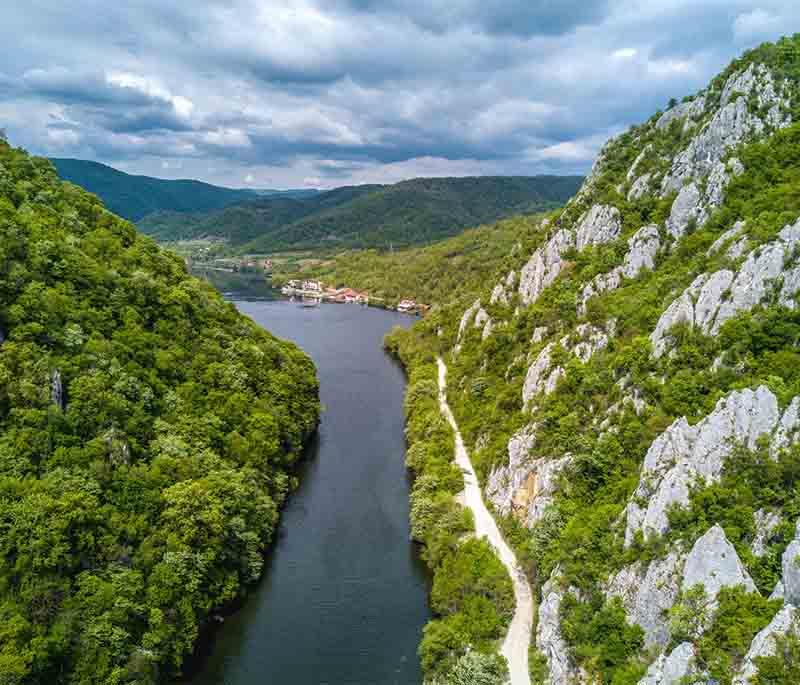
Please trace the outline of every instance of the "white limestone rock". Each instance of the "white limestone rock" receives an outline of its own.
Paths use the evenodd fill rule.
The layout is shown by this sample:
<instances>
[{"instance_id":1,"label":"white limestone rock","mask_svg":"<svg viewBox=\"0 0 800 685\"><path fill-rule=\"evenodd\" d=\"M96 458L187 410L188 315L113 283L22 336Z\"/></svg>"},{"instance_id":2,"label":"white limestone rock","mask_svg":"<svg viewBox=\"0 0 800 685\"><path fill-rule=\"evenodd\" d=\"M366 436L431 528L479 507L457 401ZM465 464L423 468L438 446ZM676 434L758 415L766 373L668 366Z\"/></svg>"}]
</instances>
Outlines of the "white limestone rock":
<instances>
[{"instance_id":1,"label":"white limestone rock","mask_svg":"<svg viewBox=\"0 0 800 685\"><path fill-rule=\"evenodd\" d=\"M781 417L778 428L770 444L770 453L773 458L777 458L782 450L796 443L800 434L798 430L800 427L800 397L795 397L791 402Z\"/></svg>"},{"instance_id":2,"label":"white limestone rock","mask_svg":"<svg viewBox=\"0 0 800 685\"><path fill-rule=\"evenodd\" d=\"M683 506L688 504L690 486L696 481L710 483L718 481L725 462L737 445L745 445L752 450L761 436L770 435L776 430L780 416L777 399L764 385L754 390L748 389L734 392L719 400L713 412L695 426L690 426L685 418L678 419L653 442L645 457L638 486L626 509L627 517L625 544L629 546L639 530L647 537L663 534L668 528L667 510L675 504Z\"/></svg>"},{"instance_id":3,"label":"white limestone rock","mask_svg":"<svg viewBox=\"0 0 800 685\"><path fill-rule=\"evenodd\" d=\"M652 148L652 144L648 144L642 149L635 159L627 173L626 176L627 181L630 182L634 179L637 169L639 165L643 160Z\"/></svg>"},{"instance_id":4,"label":"white limestone rock","mask_svg":"<svg viewBox=\"0 0 800 685\"><path fill-rule=\"evenodd\" d=\"M702 585L705 589L706 597L713 607L721 589L743 585L748 592L757 592L754 582L745 569L732 544L728 541L723 529L719 525L715 525L696 541L686 560L681 590L685 591L697 585Z\"/></svg>"},{"instance_id":5,"label":"white limestone rock","mask_svg":"<svg viewBox=\"0 0 800 685\"><path fill-rule=\"evenodd\" d=\"M534 344L538 344L547 336L548 332L548 328L543 326L541 327L536 327L533 333L531 342Z\"/></svg>"},{"instance_id":6,"label":"white limestone rock","mask_svg":"<svg viewBox=\"0 0 800 685\"><path fill-rule=\"evenodd\" d=\"M741 312L750 310L769 297L778 278L784 277L779 301L789 301L800 288L800 273L794 274L800 268L787 265L795 256L796 248L800 241L800 219L796 224L786 226L779 234L777 239L751 252L735 275L727 270L698 276L686 291L670 305L661 317L651 337L655 357L661 356L672 344L667 333L675 324L683 322L691 326L697 325L704 334L716 335L723 324Z\"/></svg>"},{"instance_id":7,"label":"white limestone rock","mask_svg":"<svg viewBox=\"0 0 800 685\"><path fill-rule=\"evenodd\" d=\"M629 622L640 626L645 632L645 648L657 647L664 648L669 643L670 635L668 620L668 612L674 605L679 595L686 555L676 550L671 550L667 556L653 561L646 565L641 562L637 562L622 569L610 579L605 591L606 597L610 599L615 596L621 598Z\"/></svg>"},{"instance_id":8,"label":"white limestone rock","mask_svg":"<svg viewBox=\"0 0 800 685\"><path fill-rule=\"evenodd\" d=\"M508 305L509 301L504 285L502 283L498 283L493 289L490 298L490 305L499 304Z\"/></svg>"},{"instance_id":9,"label":"white limestone rock","mask_svg":"<svg viewBox=\"0 0 800 685\"><path fill-rule=\"evenodd\" d=\"M487 480L486 491L487 498L501 515L508 516L514 509L514 496L523 486L533 467L530 463L529 455L535 443L536 437L535 425L532 424L523 428L512 436L507 446L508 462L506 466L501 466L493 469Z\"/></svg>"},{"instance_id":10,"label":"white limestone rock","mask_svg":"<svg viewBox=\"0 0 800 685\"><path fill-rule=\"evenodd\" d=\"M633 201L639 199L648 192L650 183L652 177L652 173L645 173L637 178L632 184L627 196L628 201Z\"/></svg>"},{"instance_id":11,"label":"white limestone rock","mask_svg":"<svg viewBox=\"0 0 800 685\"><path fill-rule=\"evenodd\" d=\"M639 685L682 685L687 677L693 675L696 671L696 652L694 646L688 642L682 642L669 655L661 654L650 666L644 678L639 681Z\"/></svg>"},{"instance_id":12,"label":"white limestone rock","mask_svg":"<svg viewBox=\"0 0 800 685\"><path fill-rule=\"evenodd\" d=\"M477 312L476 312L473 324L475 328L483 328L490 319L489 314L480 306Z\"/></svg>"},{"instance_id":13,"label":"white limestone rock","mask_svg":"<svg viewBox=\"0 0 800 685\"><path fill-rule=\"evenodd\" d=\"M587 302L591 297L604 292L617 289L622 283L623 277L630 279L636 278L645 269L653 269L655 264L655 258L660 247L660 238L657 226L653 225L647 225L638 230L628 241L628 249L622 265L605 274L599 274L588 284L583 289L578 309L579 316L585 315Z\"/></svg>"},{"instance_id":14,"label":"white limestone rock","mask_svg":"<svg viewBox=\"0 0 800 685\"><path fill-rule=\"evenodd\" d=\"M725 245L731 243L736 238L738 238L745 228L745 224L743 221L739 221L734 224L734 226L724 232L710 247L707 252L708 257L721 251Z\"/></svg>"},{"instance_id":15,"label":"white limestone rock","mask_svg":"<svg viewBox=\"0 0 800 685\"><path fill-rule=\"evenodd\" d=\"M462 340L468 326L478 312L481 308L481 304L480 300L476 300L464 313L460 321L457 338L458 343Z\"/></svg>"},{"instance_id":16,"label":"white limestone rock","mask_svg":"<svg viewBox=\"0 0 800 685\"><path fill-rule=\"evenodd\" d=\"M800 521L798 521L795 537L787 547L782 557L782 581L784 588L784 593L785 601L796 606L800 604Z\"/></svg>"},{"instance_id":17,"label":"white limestone rock","mask_svg":"<svg viewBox=\"0 0 800 685\"><path fill-rule=\"evenodd\" d=\"M764 65L751 66L745 71L732 75L726 83L718 111L673 161L672 168L662 181L662 195L680 190L686 179L698 180L706 176L730 149L746 141L750 136L763 134L766 124L757 114L749 113L748 95L753 91L760 106L770 109L765 122L774 128L781 128L791 123L790 115L782 113L786 103L782 93L778 92L771 74Z\"/></svg>"},{"instance_id":18,"label":"white limestone rock","mask_svg":"<svg viewBox=\"0 0 800 685\"><path fill-rule=\"evenodd\" d=\"M575 333L578 338L578 342L572 346L570 343L570 336L565 336L560 342L565 349L571 350L576 357L584 363L588 362L591 357L597 352L606 348L609 342L609 337L607 333L601 329L590 324L584 323L576 327Z\"/></svg>"},{"instance_id":19,"label":"white limestone rock","mask_svg":"<svg viewBox=\"0 0 800 685\"><path fill-rule=\"evenodd\" d=\"M800 292L800 266L797 266L784 274L782 288L779 297L779 303L783 306L793 310L797 307L796 295Z\"/></svg>"},{"instance_id":20,"label":"white limestone rock","mask_svg":"<svg viewBox=\"0 0 800 685\"><path fill-rule=\"evenodd\" d=\"M751 544L751 550L755 557L761 557L765 555L767 551L769 541L777 528L782 522L782 518L779 513L766 510L762 508L754 513L754 523L756 534Z\"/></svg>"},{"instance_id":21,"label":"white limestone rock","mask_svg":"<svg viewBox=\"0 0 800 685\"><path fill-rule=\"evenodd\" d=\"M665 112L661 116L656 123L656 128L662 130L668 127L673 121L685 118L695 118L703 114L705 110L706 99L703 94L691 100L680 103Z\"/></svg>"},{"instance_id":22,"label":"white limestone rock","mask_svg":"<svg viewBox=\"0 0 800 685\"><path fill-rule=\"evenodd\" d=\"M755 636L739 670L732 680L732 685L750 685L754 676L759 672L756 663L756 659L762 657L773 656L776 652L778 645L778 639L791 634L798 635L798 609L788 603L775 615L769 625L762 630Z\"/></svg>"},{"instance_id":23,"label":"white limestone rock","mask_svg":"<svg viewBox=\"0 0 800 685\"><path fill-rule=\"evenodd\" d=\"M553 282L563 267L562 255L575 247L575 240L573 234L567 230L561 229L551 238L545 246L536 250L520 272L519 294L521 302L525 305L529 305L535 302L543 290Z\"/></svg>"},{"instance_id":24,"label":"white limestone rock","mask_svg":"<svg viewBox=\"0 0 800 685\"><path fill-rule=\"evenodd\" d=\"M682 238L685 234L692 220L697 220L700 215L701 199L700 191L697 185L693 182L681 187L677 196L673 203L669 217L666 223L667 230L676 240Z\"/></svg>"},{"instance_id":25,"label":"white limestone rock","mask_svg":"<svg viewBox=\"0 0 800 685\"><path fill-rule=\"evenodd\" d=\"M484 325L481 335L481 340L484 341L490 336L494 328L493 320L491 318L487 318Z\"/></svg>"},{"instance_id":26,"label":"white limestone rock","mask_svg":"<svg viewBox=\"0 0 800 685\"><path fill-rule=\"evenodd\" d=\"M785 589L782 580L778 580L771 594L768 599L771 601L777 599L785 600Z\"/></svg>"},{"instance_id":27,"label":"white limestone rock","mask_svg":"<svg viewBox=\"0 0 800 685\"><path fill-rule=\"evenodd\" d=\"M558 584L559 569L557 567L542 588L542 595L538 613L538 621L536 633L536 647L544 656L547 662L551 685L571 685L586 682L586 675L574 663L570 656L569 649L560 632L560 607L566 593Z\"/></svg>"},{"instance_id":28,"label":"white limestone rock","mask_svg":"<svg viewBox=\"0 0 800 685\"><path fill-rule=\"evenodd\" d=\"M527 406L533 397L544 390L550 374L551 361L551 357L554 347L554 343L548 343L541 351L534 362L528 369L522 392L523 405Z\"/></svg>"},{"instance_id":29,"label":"white limestone rock","mask_svg":"<svg viewBox=\"0 0 800 685\"><path fill-rule=\"evenodd\" d=\"M608 243L619 237L621 226L621 220L619 210L609 205L593 205L584 215L579 222L576 232L576 249L581 252L586 247Z\"/></svg>"}]
</instances>

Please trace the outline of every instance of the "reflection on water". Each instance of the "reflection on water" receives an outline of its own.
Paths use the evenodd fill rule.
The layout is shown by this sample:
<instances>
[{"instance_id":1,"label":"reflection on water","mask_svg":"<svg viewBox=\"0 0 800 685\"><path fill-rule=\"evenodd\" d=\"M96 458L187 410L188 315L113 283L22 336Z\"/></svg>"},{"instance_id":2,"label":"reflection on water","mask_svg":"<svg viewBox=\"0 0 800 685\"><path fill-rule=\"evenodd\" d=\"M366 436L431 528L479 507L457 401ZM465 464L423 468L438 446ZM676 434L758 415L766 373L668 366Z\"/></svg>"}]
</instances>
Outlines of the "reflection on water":
<instances>
[{"instance_id":1,"label":"reflection on water","mask_svg":"<svg viewBox=\"0 0 800 685\"><path fill-rule=\"evenodd\" d=\"M279 291L271 286L267 276L261 272L235 272L207 267L202 265L194 264L191 270L192 274L209 282L229 299L236 298L259 301L280 299L281 295Z\"/></svg>"}]
</instances>

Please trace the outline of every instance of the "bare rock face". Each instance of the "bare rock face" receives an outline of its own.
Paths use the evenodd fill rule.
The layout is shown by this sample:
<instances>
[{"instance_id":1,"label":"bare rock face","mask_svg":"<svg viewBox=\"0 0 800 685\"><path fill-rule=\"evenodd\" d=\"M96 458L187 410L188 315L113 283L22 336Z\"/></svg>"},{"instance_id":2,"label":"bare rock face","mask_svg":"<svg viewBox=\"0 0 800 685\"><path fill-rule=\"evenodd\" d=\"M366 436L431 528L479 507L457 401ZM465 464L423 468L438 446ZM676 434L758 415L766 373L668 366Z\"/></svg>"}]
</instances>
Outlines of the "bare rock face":
<instances>
[{"instance_id":1,"label":"bare rock face","mask_svg":"<svg viewBox=\"0 0 800 685\"><path fill-rule=\"evenodd\" d=\"M673 607L678 598L686 558L685 554L673 549L666 557L654 560L648 564L637 562L622 569L610 579L605 591L607 599L616 596L621 599L630 623L639 625L645 631L645 648L666 647L670 638L667 612Z\"/></svg>"},{"instance_id":2,"label":"bare rock face","mask_svg":"<svg viewBox=\"0 0 800 685\"><path fill-rule=\"evenodd\" d=\"M707 252L708 257L721 251L726 244L730 244L733 240L741 235L745 227L745 223L741 221L735 223L733 227L724 232L711 246Z\"/></svg>"},{"instance_id":3,"label":"bare rock face","mask_svg":"<svg viewBox=\"0 0 800 685\"><path fill-rule=\"evenodd\" d=\"M678 419L653 442L645 458L638 486L627 507L626 546L631 544L637 531L641 531L646 537L663 534L668 528L667 510L673 505L687 506L689 499L689 488L696 481L710 483L719 480L725 462L737 444L753 449L761 435L772 436L778 426L781 417L776 397L763 385L755 390L746 389L732 393L718 402L713 412L695 426L690 426L685 418Z\"/></svg>"},{"instance_id":4,"label":"bare rock face","mask_svg":"<svg viewBox=\"0 0 800 685\"><path fill-rule=\"evenodd\" d=\"M560 631L560 609L565 593L558 585L559 568L555 568L549 580L543 585L541 601L539 605L538 622L536 634L536 647L546 658L549 671L551 685L577 685L586 682L586 675L575 665L570 656L568 647L563 638Z\"/></svg>"},{"instance_id":5,"label":"bare rock face","mask_svg":"<svg viewBox=\"0 0 800 685\"><path fill-rule=\"evenodd\" d=\"M797 635L800 627L798 623L798 609L788 603L776 614L768 626L763 629L755 636L739 670L732 681L732 685L751 685L753 677L757 674L758 670L756 663L757 658L775 655L778 645L778 639L791 634Z\"/></svg>"},{"instance_id":6,"label":"bare rock face","mask_svg":"<svg viewBox=\"0 0 800 685\"><path fill-rule=\"evenodd\" d=\"M543 326L535 328L533 333L531 342L534 344L538 344L545 338L548 333L548 328Z\"/></svg>"},{"instance_id":7,"label":"bare rock face","mask_svg":"<svg viewBox=\"0 0 800 685\"><path fill-rule=\"evenodd\" d=\"M692 327L696 326L705 334L716 335L723 324L741 312L748 311L762 302L771 294L773 286L779 278L783 277L779 301L792 309L795 305L794 297L800 290L800 265L788 269L786 265L795 257L795 248L800 242L800 219L796 224L787 226L780 232L777 239L751 252L736 273L726 270L699 276L680 297L673 302L662 315L651 338L654 348L654 356L659 357L670 347L669 330L677 323L685 322Z\"/></svg>"},{"instance_id":8,"label":"bare rock face","mask_svg":"<svg viewBox=\"0 0 800 685\"><path fill-rule=\"evenodd\" d=\"M756 534L751 545L751 550L755 557L761 557L766 554L769 541L777 528L783 521L782 517L776 512L772 512L762 508L754 513L754 523Z\"/></svg>"},{"instance_id":9,"label":"bare rock face","mask_svg":"<svg viewBox=\"0 0 800 685\"><path fill-rule=\"evenodd\" d=\"M639 681L639 685L682 685L687 677L693 675L696 671L696 654L694 646L688 642L682 642L668 655L662 654L652 663L643 679Z\"/></svg>"},{"instance_id":10,"label":"bare rock face","mask_svg":"<svg viewBox=\"0 0 800 685\"><path fill-rule=\"evenodd\" d=\"M635 178L638 167L649 152L652 148L652 144L648 144L642 149L635 159L627 173L626 178L629 183Z\"/></svg>"},{"instance_id":11,"label":"bare rock face","mask_svg":"<svg viewBox=\"0 0 800 685\"><path fill-rule=\"evenodd\" d=\"M628 201L633 201L639 199L648 192L652 175L651 173L645 173L637 178L632 184L627 196Z\"/></svg>"},{"instance_id":12,"label":"bare rock face","mask_svg":"<svg viewBox=\"0 0 800 685\"><path fill-rule=\"evenodd\" d=\"M486 493L487 498L503 516L512 515L529 528L542 519L547 509L553 502L553 497L557 491L558 475L573 461L569 455L558 459L540 458L531 460L529 455L535 440L531 427L518 433L510 440L508 448L509 458L508 465L494 469L487 480Z\"/></svg>"},{"instance_id":13,"label":"bare rock face","mask_svg":"<svg viewBox=\"0 0 800 685\"><path fill-rule=\"evenodd\" d=\"M719 109L710 120L675 159L671 169L662 182L662 195L680 190L686 179L701 179L709 173L716 163L720 161L728 150L739 145L752 135L761 134L767 125L777 129L792 123L789 115L783 113L786 106L784 95L778 92L772 75L764 65L750 65L747 70L731 76L724 87ZM761 108L769 110L764 120L749 111L748 98L753 93Z\"/></svg>"},{"instance_id":14,"label":"bare rock face","mask_svg":"<svg viewBox=\"0 0 800 685\"><path fill-rule=\"evenodd\" d=\"M566 350L571 350L578 359L585 363L597 352L606 348L609 342L609 335L603 330L590 324L579 324L575 330L575 334L579 340L572 346L569 335L561 339L560 343Z\"/></svg>"},{"instance_id":15,"label":"bare rock face","mask_svg":"<svg viewBox=\"0 0 800 685\"><path fill-rule=\"evenodd\" d=\"M666 223L667 230L674 238L679 239L685 234L689 225L692 220L697 220L700 212L701 196L698 186L693 182L681 187L677 197L672 206L670 215Z\"/></svg>"},{"instance_id":16,"label":"bare rock face","mask_svg":"<svg viewBox=\"0 0 800 685\"><path fill-rule=\"evenodd\" d=\"M689 101L683 102L668 110L660 117L656 123L656 128L660 130L667 128L673 121L686 118L695 118L702 115L705 110L706 99L703 94Z\"/></svg>"},{"instance_id":17,"label":"bare rock face","mask_svg":"<svg viewBox=\"0 0 800 685\"><path fill-rule=\"evenodd\" d=\"M612 241L619 237L621 226L620 212L614 207L607 205L593 205L584 215L581 219L576 230L576 248L580 251L590 246L604 244Z\"/></svg>"},{"instance_id":18,"label":"bare rock face","mask_svg":"<svg viewBox=\"0 0 800 685\"><path fill-rule=\"evenodd\" d=\"M469 324L474 318L481 308L481 304L480 300L476 300L464 313L460 321L458 332L457 341L460 343L464 335Z\"/></svg>"},{"instance_id":19,"label":"bare rock face","mask_svg":"<svg viewBox=\"0 0 800 685\"><path fill-rule=\"evenodd\" d=\"M50 397L51 403L57 407L62 411L65 409L64 393L61 372L57 369L51 373L50 392Z\"/></svg>"},{"instance_id":20,"label":"bare rock face","mask_svg":"<svg viewBox=\"0 0 800 685\"><path fill-rule=\"evenodd\" d=\"M784 597L786 602L796 606L800 604L800 522L798 522L795 537L787 547L782 558L782 581L784 588Z\"/></svg>"},{"instance_id":21,"label":"bare rock face","mask_svg":"<svg viewBox=\"0 0 800 685\"><path fill-rule=\"evenodd\" d=\"M504 285L502 283L498 283L493 289L490 298L490 304L498 304L498 303L506 305L508 304L508 296L505 289Z\"/></svg>"},{"instance_id":22,"label":"bare rock face","mask_svg":"<svg viewBox=\"0 0 800 685\"><path fill-rule=\"evenodd\" d=\"M554 343L549 343L539 354L534 362L528 369L523 387L522 395L523 403L526 407L533 397L543 391L547 388L554 387L554 382L549 382L550 378L560 367L554 371L551 371L551 355L555 346ZM555 382L557 383L558 375L556 374Z\"/></svg>"},{"instance_id":23,"label":"bare rock face","mask_svg":"<svg viewBox=\"0 0 800 685\"><path fill-rule=\"evenodd\" d=\"M535 443L536 438L535 425L529 425L514 434L509 441L507 448L508 456L507 466L502 466L494 469L487 479L486 492L487 497L501 515L508 516L514 509L514 496L524 485L532 469L530 464L529 455Z\"/></svg>"},{"instance_id":24,"label":"bare rock face","mask_svg":"<svg viewBox=\"0 0 800 685\"><path fill-rule=\"evenodd\" d=\"M584 287L578 309L579 315L585 315L586 305L590 298L600 293L617 289L621 285L623 277L630 279L636 278L643 270L654 268L656 256L660 247L660 238L657 226L653 225L647 225L638 230L628 241L628 249L622 265L605 274L600 274Z\"/></svg>"},{"instance_id":25,"label":"bare rock face","mask_svg":"<svg viewBox=\"0 0 800 685\"><path fill-rule=\"evenodd\" d=\"M519 294L522 304L527 305L534 303L544 289L550 285L560 273L563 266L562 255L575 246L574 235L570 232L563 229L557 232L548 242L545 246L536 250L520 272Z\"/></svg>"},{"instance_id":26,"label":"bare rock face","mask_svg":"<svg viewBox=\"0 0 800 685\"><path fill-rule=\"evenodd\" d=\"M702 585L705 589L707 599L713 604L722 588L743 585L748 592L757 592L754 582L745 569L732 544L728 541L723 529L718 525L714 525L709 531L696 541L686 560L681 590L687 590L697 585Z\"/></svg>"}]
</instances>

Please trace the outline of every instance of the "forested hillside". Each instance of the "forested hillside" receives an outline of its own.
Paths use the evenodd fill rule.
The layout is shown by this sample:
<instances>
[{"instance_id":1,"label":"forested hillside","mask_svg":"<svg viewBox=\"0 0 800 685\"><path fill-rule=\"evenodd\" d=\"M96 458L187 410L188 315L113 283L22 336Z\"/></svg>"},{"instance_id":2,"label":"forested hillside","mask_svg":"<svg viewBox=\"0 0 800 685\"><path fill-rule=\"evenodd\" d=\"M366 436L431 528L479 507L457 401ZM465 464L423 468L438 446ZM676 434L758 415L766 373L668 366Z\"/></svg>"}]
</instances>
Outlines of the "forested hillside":
<instances>
[{"instance_id":1,"label":"forested hillside","mask_svg":"<svg viewBox=\"0 0 800 685\"><path fill-rule=\"evenodd\" d=\"M518 214L547 210L562 205L577 189L582 179L575 177L542 176L538 177L493 177L416 179L387 186L366 186L346 187L295 201L268 198L238 205L207 215L182 216L173 214L151 217L139 224L141 229L163 241L201 237L222 237L242 253L266 253L300 249L383 248L404 246L430 242L460 233L464 229Z\"/></svg>"},{"instance_id":2,"label":"forested hillside","mask_svg":"<svg viewBox=\"0 0 800 685\"><path fill-rule=\"evenodd\" d=\"M409 368L410 466L417 475L412 494L412 527L433 560L434 577L449 573L442 565L441 544L456 545L463 530L453 496L458 487L442 462L449 450L447 433L433 403L436 354L449 363L449 398L485 491L540 600L530 660L533 683L774 685L800 683L800 261L800 35L748 52L696 94L607 143L577 196L564 208L520 234L520 244L478 276L409 331L396 330L386 342ZM435 649L440 658L426 665L431 678L446 673L472 645L491 652L477 634L463 628L464 605L435 607L439 616L426 630L422 656Z\"/></svg>"},{"instance_id":3,"label":"forested hillside","mask_svg":"<svg viewBox=\"0 0 800 685\"><path fill-rule=\"evenodd\" d=\"M0 140L0 617L0 681L5 685L60 683L73 685L168 682L177 675L211 612L240 596L260 574L282 503L291 487L290 469L316 425L319 411L316 376L312 361L296 347L275 338L238 313L209 286L188 275L182 262L106 209L93 195L60 180L49 160L32 157Z\"/></svg>"},{"instance_id":4,"label":"forested hillside","mask_svg":"<svg viewBox=\"0 0 800 685\"><path fill-rule=\"evenodd\" d=\"M481 289L481 281L488 271L493 272L499 265L504 263L521 242L538 234L542 217L538 215L523 215L465 231L459 235L427 245L390 251L356 250L342 252L320 262L312 260L312 265L300 268L295 262L279 265L272 278L280 284L291 278L318 278L326 284L338 287L345 286L368 291L371 296L380 298L393 305L403 299L410 298L423 303L441 303L470 294L477 294Z\"/></svg>"},{"instance_id":5,"label":"forested hillside","mask_svg":"<svg viewBox=\"0 0 800 685\"><path fill-rule=\"evenodd\" d=\"M255 191L225 188L193 180L168 180L125 173L103 164L86 160L54 158L51 160L62 178L97 195L111 211L126 219L136 222L151 213L162 211L187 212L205 212L219 209L232 204L256 198Z\"/></svg>"}]
</instances>

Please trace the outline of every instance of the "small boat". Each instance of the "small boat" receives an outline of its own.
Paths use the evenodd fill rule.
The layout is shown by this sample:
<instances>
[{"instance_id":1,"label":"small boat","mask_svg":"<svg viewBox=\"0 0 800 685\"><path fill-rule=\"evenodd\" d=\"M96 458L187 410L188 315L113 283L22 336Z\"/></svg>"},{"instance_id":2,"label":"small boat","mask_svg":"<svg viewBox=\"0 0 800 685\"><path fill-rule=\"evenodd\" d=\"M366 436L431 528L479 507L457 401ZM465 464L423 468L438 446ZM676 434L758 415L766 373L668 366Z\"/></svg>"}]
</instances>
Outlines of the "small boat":
<instances>
[{"instance_id":1,"label":"small boat","mask_svg":"<svg viewBox=\"0 0 800 685\"><path fill-rule=\"evenodd\" d=\"M310 298L303 298L300 304L301 307L305 308L309 308L318 307L320 303L320 299Z\"/></svg>"}]
</instances>

